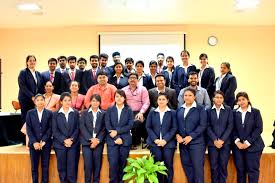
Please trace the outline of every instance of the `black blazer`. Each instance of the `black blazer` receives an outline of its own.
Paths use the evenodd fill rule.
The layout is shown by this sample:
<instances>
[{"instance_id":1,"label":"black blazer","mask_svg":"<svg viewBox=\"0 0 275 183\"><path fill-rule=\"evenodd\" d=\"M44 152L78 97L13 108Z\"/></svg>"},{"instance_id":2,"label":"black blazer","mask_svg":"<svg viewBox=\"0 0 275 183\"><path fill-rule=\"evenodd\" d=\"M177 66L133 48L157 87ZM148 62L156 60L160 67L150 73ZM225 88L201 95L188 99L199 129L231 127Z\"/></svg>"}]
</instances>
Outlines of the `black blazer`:
<instances>
[{"instance_id":1,"label":"black blazer","mask_svg":"<svg viewBox=\"0 0 275 183\"><path fill-rule=\"evenodd\" d=\"M188 86L188 76L191 71L196 71L196 67L193 65L192 65L187 68L187 72L185 72L185 69L179 65L177 66L176 66L172 80L173 81L173 85L177 93L177 96L180 92L180 90Z\"/></svg>"},{"instance_id":2,"label":"black blazer","mask_svg":"<svg viewBox=\"0 0 275 183\"><path fill-rule=\"evenodd\" d=\"M119 83L117 83L117 77L115 76L111 77L109 80L109 84L110 84L114 85L117 89L121 89L128 85L128 77L124 76L120 78Z\"/></svg>"},{"instance_id":3,"label":"black blazer","mask_svg":"<svg viewBox=\"0 0 275 183\"><path fill-rule=\"evenodd\" d=\"M69 74L69 70L67 70L67 71L63 73L63 76L65 80L66 86L67 84L67 89L65 90L69 91L70 83L72 81L70 76ZM79 83L81 86L83 73L81 70L76 69L75 77L74 80L78 82L79 82ZM83 91L80 85L79 92L80 93L85 95L87 93L83 93Z\"/></svg>"},{"instance_id":4,"label":"black blazer","mask_svg":"<svg viewBox=\"0 0 275 183\"><path fill-rule=\"evenodd\" d=\"M214 143L215 140L220 139L224 141L224 145L230 144L231 142L231 135L233 128L234 124L233 117L233 113L230 107L225 105L224 106L225 109L220 109L219 119L217 116L216 109L208 109L207 112L207 117L208 125L207 129L208 139L208 145L211 146L215 146Z\"/></svg>"},{"instance_id":5,"label":"black blazer","mask_svg":"<svg viewBox=\"0 0 275 183\"><path fill-rule=\"evenodd\" d=\"M69 113L68 123L66 120L66 118L64 114L59 112L59 111L53 113L52 127L53 133L53 146L56 148L62 149L66 149L67 147L64 146L64 140L69 138L73 138L73 143L71 147L77 147L75 146L79 145L79 112L75 110L74 111Z\"/></svg>"},{"instance_id":6,"label":"black blazer","mask_svg":"<svg viewBox=\"0 0 275 183\"><path fill-rule=\"evenodd\" d=\"M64 79L61 73L56 71L54 75L54 80L53 84L54 88L53 93L61 95L60 94L64 91L66 90L64 90L65 84ZM49 71L45 71L41 73L43 80L43 86L45 86L46 82L49 81L50 81L50 75ZM45 93L44 91L43 93Z\"/></svg>"},{"instance_id":7,"label":"black blazer","mask_svg":"<svg viewBox=\"0 0 275 183\"><path fill-rule=\"evenodd\" d=\"M31 148L35 148L33 147L33 143L38 142L39 144L41 140L45 142L46 143L44 147L51 147L52 141L51 137L52 135L52 112L46 109L43 110L41 122L40 123L39 118L37 113L37 109L32 109L28 111L26 118L26 125L27 133L29 138L29 142L28 146Z\"/></svg>"},{"instance_id":8,"label":"black blazer","mask_svg":"<svg viewBox=\"0 0 275 183\"><path fill-rule=\"evenodd\" d=\"M35 81L33 76L31 72L28 68L21 70L18 77L18 83L19 87L18 100L32 102L32 97L33 97L38 93L43 93L43 87L42 78L40 72L36 71L35 70L35 74L37 79L37 84Z\"/></svg>"},{"instance_id":9,"label":"black blazer","mask_svg":"<svg viewBox=\"0 0 275 183\"><path fill-rule=\"evenodd\" d=\"M169 108L176 110L178 106L177 96L176 95L176 91L173 89L166 87L165 90L165 94L167 94L169 100L168 105ZM157 108L158 106L157 102L158 94L157 88L153 88L148 91L149 93L150 102L150 106L154 108Z\"/></svg>"},{"instance_id":10,"label":"black blazer","mask_svg":"<svg viewBox=\"0 0 275 183\"><path fill-rule=\"evenodd\" d=\"M165 84L167 88L168 87L174 89L173 81L174 73L174 69L172 72L171 80L170 82L169 76L169 72L167 70L163 70L161 73L164 75L166 82Z\"/></svg>"},{"instance_id":11,"label":"black blazer","mask_svg":"<svg viewBox=\"0 0 275 183\"><path fill-rule=\"evenodd\" d=\"M147 74L146 73L144 77L143 75L141 79L143 79L143 85L146 89L147 87L147 90L151 89L155 87L150 76Z\"/></svg>"},{"instance_id":12,"label":"black blazer","mask_svg":"<svg viewBox=\"0 0 275 183\"><path fill-rule=\"evenodd\" d=\"M80 141L82 145L90 145L90 139L93 138L93 134L94 130L96 134L96 138L98 138L99 139L101 144L104 144L105 142L106 133L105 122L105 111L101 110L101 111L97 113L97 117L95 126L95 130L93 127L93 116L92 111L88 112L89 108L81 113L80 122L79 120L80 126Z\"/></svg>"},{"instance_id":13,"label":"black blazer","mask_svg":"<svg viewBox=\"0 0 275 183\"><path fill-rule=\"evenodd\" d=\"M113 142L118 138L121 138L123 142L122 146L130 146L132 143L132 137L130 132L133 126L134 120L133 112L129 106L125 105L121 113L120 119L118 122L118 112L115 104L114 106L109 107L106 113L105 118L105 123L107 131L108 132L111 130L116 130L118 134L117 135L117 136L113 138L108 134L107 133L106 141L108 145L114 146L117 145Z\"/></svg>"},{"instance_id":14,"label":"black blazer","mask_svg":"<svg viewBox=\"0 0 275 183\"><path fill-rule=\"evenodd\" d=\"M225 77L224 77L222 81L220 90L224 93L225 97L224 98L224 103L231 107L232 108L234 107L235 99L235 91L237 87L237 82L235 76L231 75L232 74L227 73ZM219 78L219 77L215 79L214 86L216 89L216 82Z\"/></svg>"},{"instance_id":15,"label":"black blazer","mask_svg":"<svg viewBox=\"0 0 275 183\"><path fill-rule=\"evenodd\" d=\"M95 78L94 79L92 69L88 70L87 70L83 72L83 74L81 84L82 93L84 93L84 96L86 94L90 87L97 84L97 77ZM97 75L100 71L100 68L99 70L98 68L96 73Z\"/></svg>"},{"instance_id":16,"label":"black blazer","mask_svg":"<svg viewBox=\"0 0 275 183\"><path fill-rule=\"evenodd\" d=\"M233 139L234 143L237 138L238 138L243 142L247 140L247 141L252 145L247 148L247 151L252 152L262 151L263 150L265 145L261 136L261 134L263 130L263 124L261 115L259 110L255 108L251 108L251 112L247 112L245 118L244 123L244 127L242 124L242 114L236 110L235 109L233 113L234 117L234 122Z\"/></svg>"},{"instance_id":17,"label":"black blazer","mask_svg":"<svg viewBox=\"0 0 275 183\"><path fill-rule=\"evenodd\" d=\"M205 68L201 77L201 87L206 89L210 98L210 100L213 96L213 94L215 90L214 84L215 78L215 73L213 68L211 67L207 68ZM199 73L200 70L196 71Z\"/></svg>"},{"instance_id":18,"label":"black blazer","mask_svg":"<svg viewBox=\"0 0 275 183\"><path fill-rule=\"evenodd\" d=\"M204 133L207 127L207 114L205 110L204 106L197 104L197 107L194 107L190 109L185 118L184 117L184 110L186 110L182 107L178 108L176 113L178 129L178 133L183 137L185 137L190 135L192 138L190 145L199 144L204 145L205 143L205 133Z\"/></svg>"},{"instance_id":19,"label":"black blazer","mask_svg":"<svg viewBox=\"0 0 275 183\"><path fill-rule=\"evenodd\" d=\"M148 115L146 122L146 128L148 133L147 144L151 146L158 146L153 142L157 139L160 139L160 131L162 135L162 138L168 143L163 147L166 148L176 148L176 142L175 135L177 131L176 112L173 110L165 112L163 119L162 124L160 124L160 117L159 112L155 111L156 110L151 110Z\"/></svg>"}]
</instances>

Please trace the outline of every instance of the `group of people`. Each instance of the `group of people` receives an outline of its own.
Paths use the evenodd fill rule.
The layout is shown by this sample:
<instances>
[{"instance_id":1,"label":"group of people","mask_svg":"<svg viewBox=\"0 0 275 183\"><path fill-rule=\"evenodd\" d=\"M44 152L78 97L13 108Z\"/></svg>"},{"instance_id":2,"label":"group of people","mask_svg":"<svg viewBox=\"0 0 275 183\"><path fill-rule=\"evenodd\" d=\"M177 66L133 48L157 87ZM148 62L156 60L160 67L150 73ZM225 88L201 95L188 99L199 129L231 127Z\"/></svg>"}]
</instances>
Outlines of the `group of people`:
<instances>
[{"instance_id":1,"label":"group of people","mask_svg":"<svg viewBox=\"0 0 275 183\"><path fill-rule=\"evenodd\" d=\"M132 58L125 58L125 66L120 60L120 53L114 51L113 56L114 65L107 67L108 54L92 55L90 59L91 69L85 71L86 60L82 58L77 59L73 56L67 57L61 56L56 59L51 57L48 61L49 70L41 73L35 70L36 58L32 54L26 58L26 68L21 71L18 78L19 88L19 100L21 107L22 122L25 122L32 165L32 172L33 182L38 182L38 164L41 157L43 183L48 181L48 172L50 152L52 145L56 154L60 182L76 182L81 145L84 162L85 182L100 182L100 172L102 160L103 147L106 141L109 166L109 180L113 183L122 182L123 169L126 165L130 150L135 150L141 143L143 148L149 148L156 161L163 161L168 170L168 176L158 175L159 182L173 182L173 165L174 153L179 143L180 154L182 166L190 183L204 182L204 161L205 153L207 146L210 161L212 182L219 183L227 181L227 168L230 152L232 150L237 172L237 183L245 183L247 174L250 182L258 182L259 174L260 159L264 146L261 136L263 125L260 111L252 106L247 93L242 91L235 96L237 85L236 78L232 74L229 62L222 63L220 69L221 75L215 79L214 69L208 65L208 57L204 53L199 56L201 65L199 69L189 63L190 53L184 49L180 54L182 61L182 65L174 66L174 59L170 56L166 57L166 66L164 66L165 57L163 53L157 54L157 61L149 61L150 74L144 74L144 62L140 60L135 63ZM77 64L80 69L75 69ZM68 62L69 68L65 68ZM56 68L58 63L60 67Z\"/></svg>"}]
</instances>

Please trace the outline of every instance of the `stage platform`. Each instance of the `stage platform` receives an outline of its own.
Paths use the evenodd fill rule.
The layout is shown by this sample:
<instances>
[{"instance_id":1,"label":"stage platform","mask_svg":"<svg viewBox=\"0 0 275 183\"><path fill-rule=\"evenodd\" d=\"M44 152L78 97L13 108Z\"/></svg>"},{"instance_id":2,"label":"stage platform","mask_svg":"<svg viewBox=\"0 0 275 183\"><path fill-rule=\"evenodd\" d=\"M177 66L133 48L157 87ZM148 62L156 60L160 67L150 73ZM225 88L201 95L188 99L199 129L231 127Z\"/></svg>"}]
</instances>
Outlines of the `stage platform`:
<instances>
[{"instance_id":1,"label":"stage platform","mask_svg":"<svg viewBox=\"0 0 275 183\"><path fill-rule=\"evenodd\" d=\"M15 145L13 146L0 147L0 183L13 183L17 182L24 183L31 183L31 173L29 153L25 146L21 145ZM259 183L275 183L275 150L269 147L265 147L261 160L261 165L260 169L261 173ZM186 177L183 170L181 165L179 151L177 150L174 157L174 183L187 183ZM56 158L53 150L51 153L50 166L50 183L58 183L58 176ZM107 183L109 180L109 170L107 156L105 146L103 158L103 163L101 171L101 183ZM236 171L233 162L232 156L231 155L228 167L228 183L236 183ZM82 155L79 162L78 179L78 183L84 183L84 171ZM207 152L206 154L205 168L205 183L210 183L210 169ZM149 150L138 149L130 152L130 157L134 157L141 156L149 154Z\"/></svg>"}]
</instances>

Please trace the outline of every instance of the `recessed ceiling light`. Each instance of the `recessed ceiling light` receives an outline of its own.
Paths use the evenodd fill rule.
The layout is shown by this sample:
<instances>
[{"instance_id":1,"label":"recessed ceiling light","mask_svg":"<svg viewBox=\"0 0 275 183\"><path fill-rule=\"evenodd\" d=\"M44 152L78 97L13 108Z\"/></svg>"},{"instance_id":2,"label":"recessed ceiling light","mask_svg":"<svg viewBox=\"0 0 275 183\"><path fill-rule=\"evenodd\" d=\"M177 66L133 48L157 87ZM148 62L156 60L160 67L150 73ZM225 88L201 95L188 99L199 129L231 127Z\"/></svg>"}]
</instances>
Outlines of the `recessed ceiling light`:
<instances>
[{"instance_id":1,"label":"recessed ceiling light","mask_svg":"<svg viewBox=\"0 0 275 183\"><path fill-rule=\"evenodd\" d=\"M243 10L252 8L256 8L260 3L260 0L236 0L236 9L239 10Z\"/></svg>"},{"instance_id":2,"label":"recessed ceiling light","mask_svg":"<svg viewBox=\"0 0 275 183\"><path fill-rule=\"evenodd\" d=\"M34 3L21 3L17 5L17 9L23 11L37 11L41 10L41 8L38 4Z\"/></svg>"}]
</instances>

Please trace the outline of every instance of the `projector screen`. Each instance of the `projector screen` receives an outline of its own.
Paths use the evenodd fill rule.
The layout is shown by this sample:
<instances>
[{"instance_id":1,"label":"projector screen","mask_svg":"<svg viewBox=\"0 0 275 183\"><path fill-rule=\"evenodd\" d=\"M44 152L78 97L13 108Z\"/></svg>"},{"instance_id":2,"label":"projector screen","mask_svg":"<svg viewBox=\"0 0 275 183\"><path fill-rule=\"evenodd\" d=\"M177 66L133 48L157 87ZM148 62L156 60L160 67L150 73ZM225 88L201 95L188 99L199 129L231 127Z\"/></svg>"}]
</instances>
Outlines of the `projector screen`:
<instances>
[{"instance_id":1,"label":"projector screen","mask_svg":"<svg viewBox=\"0 0 275 183\"><path fill-rule=\"evenodd\" d=\"M124 64L125 59L128 57L132 57L135 62L139 60L144 61L145 65L145 72L148 73L149 69L149 62L152 60L157 60L157 53L164 53L165 57L170 56L174 57L175 65L181 64L180 53L185 47L185 34L181 32L162 32L164 33L159 32L155 33L151 32L127 33L123 33L99 33L99 49L100 53L105 53L109 55L108 65L113 65L112 57L112 53L116 51L120 52L121 56L121 62Z\"/></svg>"}]
</instances>

